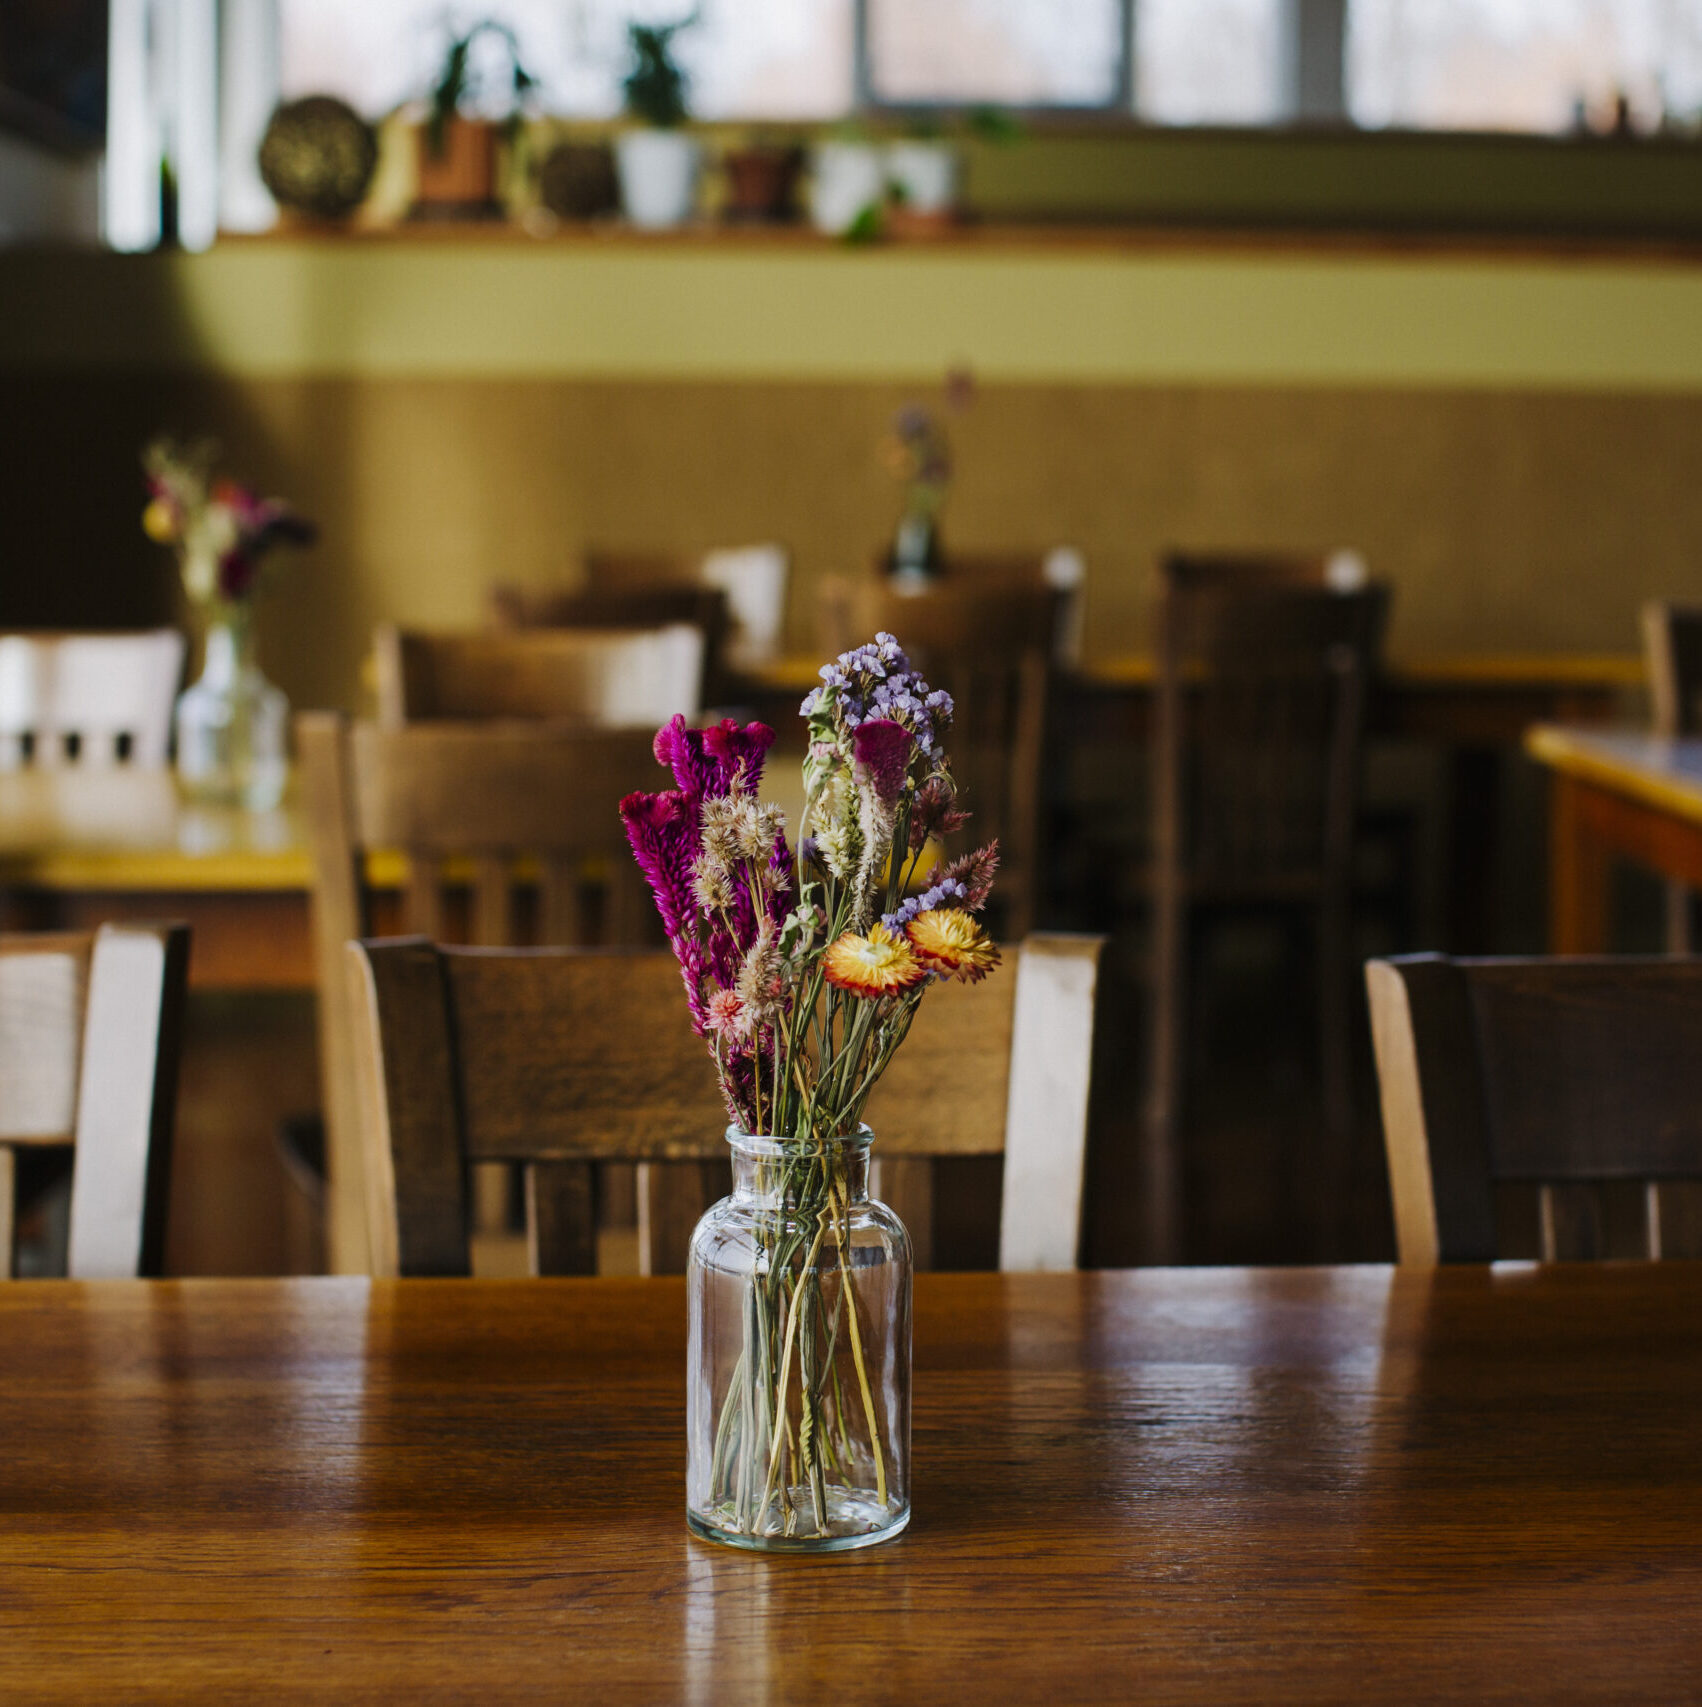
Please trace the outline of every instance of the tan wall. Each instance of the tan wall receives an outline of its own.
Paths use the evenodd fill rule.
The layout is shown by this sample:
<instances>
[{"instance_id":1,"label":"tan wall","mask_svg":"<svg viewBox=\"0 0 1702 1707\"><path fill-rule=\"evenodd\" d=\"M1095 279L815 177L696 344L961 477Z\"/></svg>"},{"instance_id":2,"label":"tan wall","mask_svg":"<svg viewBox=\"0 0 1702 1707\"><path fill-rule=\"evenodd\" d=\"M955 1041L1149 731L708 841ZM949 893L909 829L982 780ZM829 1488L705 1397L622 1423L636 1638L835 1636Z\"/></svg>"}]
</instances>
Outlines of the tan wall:
<instances>
[{"instance_id":1,"label":"tan wall","mask_svg":"<svg viewBox=\"0 0 1702 1707\"><path fill-rule=\"evenodd\" d=\"M0 622L137 622L167 609L168 568L137 532L136 445L160 424L214 430L226 441L229 466L294 499L322 523L324 544L299 558L281 557L263 639L268 665L298 705L357 702L360 655L373 622L474 623L491 581L568 581L585 546L685 549L775 537L792 547L799 577L790 637L809 645L810 585L824 573L865 564L889 527L896 495L874 452L893 408L927 389L900 384L102 375L0 374L0 413L12 450L0 463ZM1077 545L1089 560L1090 651L1112 653L1141 641L1150 561L1165 544L1357 545L1396 586L1395 650L1632 650L1636 602L1652 594L1702 596L1702 398L1651 394L1133 385L989 384L955 430L960 477L946 516L947 540L965 551Z\"/></svg>"}]
</instances>

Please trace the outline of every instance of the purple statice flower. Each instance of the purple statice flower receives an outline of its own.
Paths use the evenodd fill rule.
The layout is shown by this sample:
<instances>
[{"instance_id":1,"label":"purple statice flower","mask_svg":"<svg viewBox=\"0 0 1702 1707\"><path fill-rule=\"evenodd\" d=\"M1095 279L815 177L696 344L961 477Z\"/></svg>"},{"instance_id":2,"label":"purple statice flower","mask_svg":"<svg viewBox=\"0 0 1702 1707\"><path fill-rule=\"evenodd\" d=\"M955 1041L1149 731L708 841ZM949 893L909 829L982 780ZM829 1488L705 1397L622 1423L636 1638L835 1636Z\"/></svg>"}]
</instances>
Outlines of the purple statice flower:
<instances>
[{"instance_id":1,"label":"purple statice flower","mask_svg":"<svg viewBox=\"0 0 1702 1707\"><path fill-rule=\"evenodd\" d=\"M871 718L862 723L853 733L852 746L859 781L866 780L880 800L889 804L896 801L904 790L911 750L917 740L913 732L896 720Z\"/></svg>"},{"instance_id":2,"label":"purple statice flower","mask_svg":"<svg viewBox=\"0 0 1702 1707\"><path fill-rule=\"evenodd\" d=\"M901 933L909 923L921 914L943 906L957 905L969 906L969 891L963 881L946 876L921 893L908 897L896 910L883 916L882 923L896 934Z\"/></svg>"},{"instance_id":3,"label":"purple statice flower","mask_svg":"<svg viewBox=\"0 0 1702 1707\"><path fill-rule=\"evenodd\" d=\"M913 668L893 635L882 631L872 642L850 650L822 671L824 686L836 689L833 706L835 718L851 734L871 719L897 721L913 732L918 750L931 759L939 754L941 738L953 712L950 695L932 688ZM822 708L823 690L817 690L805 699L803 716L812 716Z\"/></svg>"}]
</instances>

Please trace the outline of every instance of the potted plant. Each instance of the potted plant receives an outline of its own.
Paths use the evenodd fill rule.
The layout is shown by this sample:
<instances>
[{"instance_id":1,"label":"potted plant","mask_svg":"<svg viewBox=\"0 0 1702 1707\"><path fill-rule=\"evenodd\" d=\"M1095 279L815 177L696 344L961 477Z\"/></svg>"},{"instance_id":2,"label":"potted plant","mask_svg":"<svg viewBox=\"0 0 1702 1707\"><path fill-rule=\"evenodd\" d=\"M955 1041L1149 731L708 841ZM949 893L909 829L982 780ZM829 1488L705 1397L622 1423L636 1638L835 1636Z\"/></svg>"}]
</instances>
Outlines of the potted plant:
<instances>
[{"instance_id":1,"label":"potted plant","mask_svg":"<svg viewBox=\"0 0 1702 1707\"><path fill-rule=\"evenodd\" d=\"M796 143L779 143L758 135L723 152L721 164L726 180L725 218L735 222L783 222L795 217L795 193L804 153Z\"/></svg>"},{"instance_id":2,"label":"potted plant","mask_svg":"<svg viewBox=\"0 0 1702 1707\"><path fill-rule=\"evenodd\" d=\"M633 224L645 228L668 228L684 223L693 212L701 160L700 142L680 130L687 117L685 74L671 56L673 36L695 22L695 14L667 25L628 24L631 67L623 82L626 111L642 122L643 128L624 131L616 141L616 161L624 213Z\"/></svg>"},{"instance_id":3,"label":"potted plant","mask_svg":"<svg viewBox=\"0 0 1702 1707\"><path fill-rule=\"evenodd\" d=\"M811 218L817 229L831 235L848 235L861 225L878 225L885 194L885 172L880 150L853 124L817 144L812 154Z\"/></svg>"},{"instance_id":4,"label":"potted plant","mask_svg":"<svg viewBox=\"0 0 1702 1707\"><path fill-rule=\"evenodd\" d=\"M927 115L912 122L905 135L887 148L885 163L892 224L896 230L922 233L952 224L958 216L964 162L961 147L947 135L938 120ZM1014 120L1001 109L984 105L964 114L963 129L974 140L996 144L1008 144L1020 134Z\"/></svg>"},{"instance_id":5,"label":"potted plant","mask_svg":"<svg viewBox=\"0 0 1702 1707\"><path fill-rule=\"evenodd\" d=\"M524 104L537 82L521 61L517 39L509 25L487 18L451 39L439 76L431 91L428 118L419 133L416 212L439 217L492 217L501 213L497 190L497 144L500 135L513 144L518 138ZM482 100L493 80L476 66L473 49L482 38L494 39L504 51L509 112L500 124L464 112Z\"/></svg>"}]
</instances>

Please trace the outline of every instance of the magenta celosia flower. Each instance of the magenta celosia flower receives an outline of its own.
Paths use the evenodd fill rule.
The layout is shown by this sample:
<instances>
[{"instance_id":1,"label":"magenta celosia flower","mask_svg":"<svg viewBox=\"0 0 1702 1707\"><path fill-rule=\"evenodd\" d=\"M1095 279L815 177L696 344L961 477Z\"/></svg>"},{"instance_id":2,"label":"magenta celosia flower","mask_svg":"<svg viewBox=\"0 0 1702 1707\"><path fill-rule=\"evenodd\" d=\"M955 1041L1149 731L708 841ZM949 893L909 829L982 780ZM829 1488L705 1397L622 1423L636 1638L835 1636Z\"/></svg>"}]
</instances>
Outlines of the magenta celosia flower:
<instances>
[{"instance_id":1,"label":"magenta celosia flower","mask_svg":"<svg viewBox=\"0 0 1702 1707\"><path fill-rule=\"evenodd\" d=\"M699 843L698 807L695 798L681 790L654 793L634 792L623 799L619 807L633 855L654 896L667 934L673 939L695 934L695 902L691 868Z\"/></svg>"},{"instance_id":2,"label":"magenta celosia flower","mask_svg":"<svg viewBox=\"0 0 1702 1707\"><path fill-rule=\"evenodd\" d=\"M860 724L853 733L852 746L859 781L867 781L881 801L890 803L898 799L903 790L910 754L915 742L915 734L901 723L890 719L871 719Z\"/></svg>"},{"instance_id":3,"label":"magenta celosia flower","mask_svg":"<svg viewBox=\"0 0 1702 1707\"><path fill-rule=\"evenodd\" d=\"M729 718L708 729L689 729L683 715L677 715L655 735L654 751L658 762L671 769L681 790L707 798L717 798L729 792L737 777L742 792L755 792L760 782L765 755L775 739L774 730L757 721L742 727Z\"/></svg>"}]
</instances>

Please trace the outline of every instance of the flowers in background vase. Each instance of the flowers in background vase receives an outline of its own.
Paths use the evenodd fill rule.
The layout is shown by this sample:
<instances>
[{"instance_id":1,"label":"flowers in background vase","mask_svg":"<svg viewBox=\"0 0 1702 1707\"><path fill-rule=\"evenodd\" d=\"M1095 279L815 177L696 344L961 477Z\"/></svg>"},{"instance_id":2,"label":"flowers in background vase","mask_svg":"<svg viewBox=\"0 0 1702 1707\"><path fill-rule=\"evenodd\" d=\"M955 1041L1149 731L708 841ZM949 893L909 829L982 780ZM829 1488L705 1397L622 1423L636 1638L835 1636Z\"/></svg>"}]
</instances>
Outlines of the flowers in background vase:
<instances>
[{"instance_id":1,"label":"flowers in background vase","mask_svg":"<svg viewBox=\"0 0 1702 1707\"><path fill-rule=\"evenodd\" d=\"M263 559L276 544L308 545L317 537L314 525L277 498L264 499L230 480L212 477L219 449L213 440L183 442L161 436L148 445L142 455L150 496L142 518L143 531L157 543L176 549L186 596L199 607L244 606L255 594Z\"/></svg>"},{"instance_id":2,"label":"flowers in background vase","mask_svg":"<svg viewBox=\"0 0 1702 1707\"><path fill-rule=\"evenodd\" d=\"M937 520L950 486L953 469L950 440L940 413L912 400L897 410L889 433L881 441L880 452L883 465L903 486L902 508L890 562L893 570L930 572L938 567ZM960 414L973 401L973 381L966 369L954 369L946 376L945 409Z\"/></svg>"}]
</instances>

